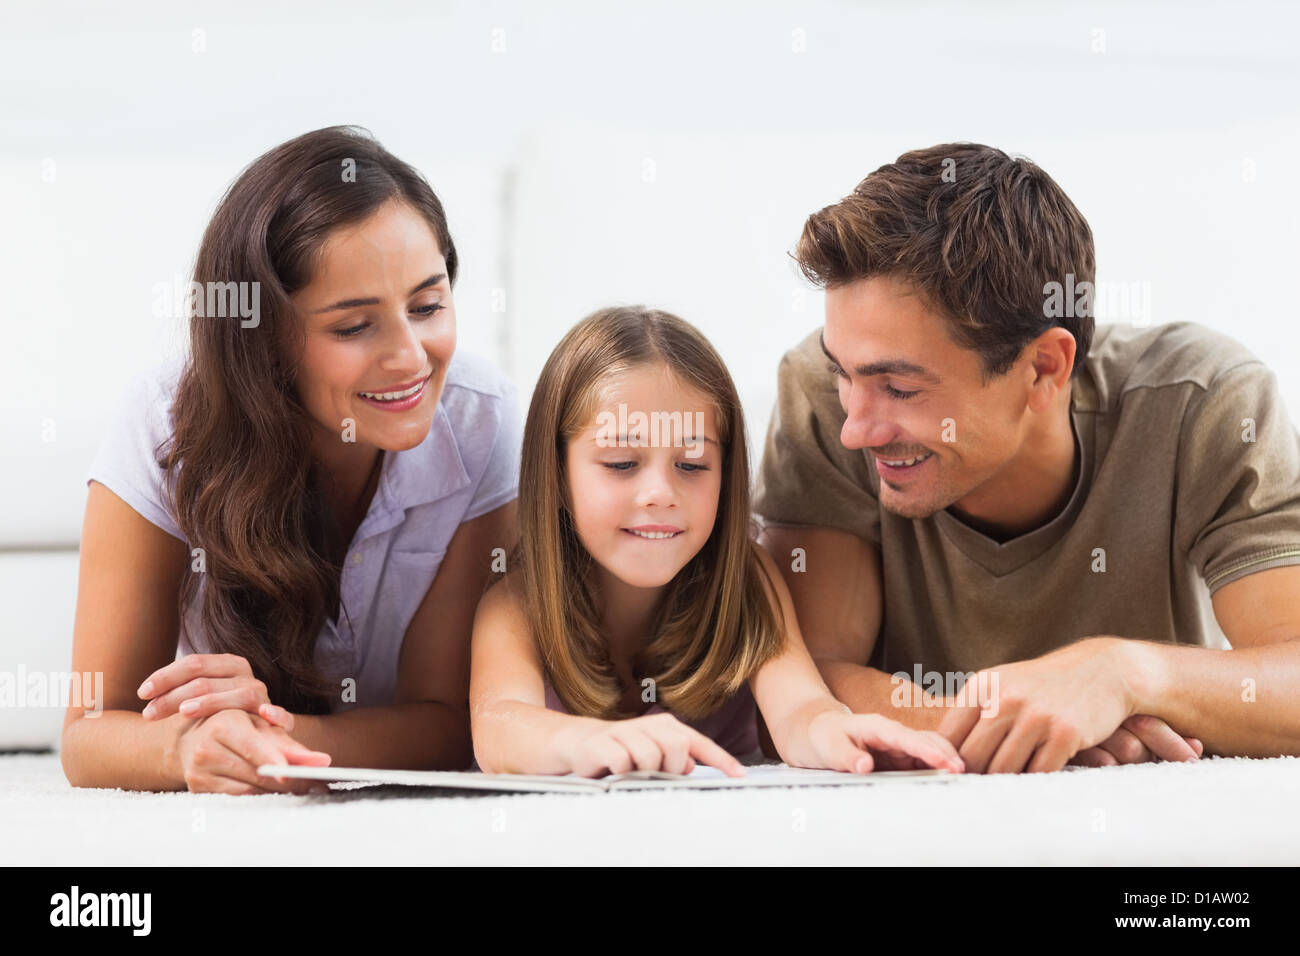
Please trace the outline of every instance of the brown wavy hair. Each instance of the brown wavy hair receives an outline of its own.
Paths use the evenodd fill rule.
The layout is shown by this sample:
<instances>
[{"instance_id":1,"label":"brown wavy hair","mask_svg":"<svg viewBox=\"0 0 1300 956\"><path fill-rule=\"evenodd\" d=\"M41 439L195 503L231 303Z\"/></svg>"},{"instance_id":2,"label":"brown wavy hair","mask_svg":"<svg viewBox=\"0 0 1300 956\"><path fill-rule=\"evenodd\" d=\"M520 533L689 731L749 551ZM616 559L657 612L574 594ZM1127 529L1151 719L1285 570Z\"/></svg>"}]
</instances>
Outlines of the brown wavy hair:
<instances>
[{"instance_id":1,"label":"brown wavy hair","mask_svg":"<svg viewBox=\"0 0 1300 956\"><path fill-rule=\"evenodd\" d=\"M760 666L782 650L786 634L772 607L775 592L758 558L751 532L749 476L744 420L736 388L721 358L701 333L682 319L665 312L634 306L600 310L585 318L566 334L547 360L532 396L524 431L520 485L520 538L513 567L519 569L533 635L553 689L571 714L617 719L621 689L600 626L590 573L594 560L580 542L564 496L568 442L592 423L602 387L610 377L644 365L664 365L676 378L709 396L715 409L723 465L716 522L706 544L671 581L659 605L650 641L631 663L635 679L653 678L658 702L676 714L695 720L718 709Z\"/></svg>"},{"instance_id":2,"label":"brown wavy hair","mask_svg":"<svg viewBox=\"0 0 1300 956\"><path fill-rule=\"evenodd\" d=\"M1043 169L1028 160L979 143L950 143L907 152L865 177L848 197L809 216L793 256L806 277L819 286L834 287L876 276L898 277L911 283L944 317L953 341L981 356L984 381L1007 372L1029 342L1056 325L1067 329L1076 341L1073 375L1083 366L1096 326L1090 309L1058 319L1045 318L1047 283L1094 282L1095 266L1093 237L1088 223L1061 188Z\"/></svg>"},{"instance_id":3,"label":"brown wavy hair","mask_svg":"<svg viewBox=\"0 0 1300 956\"><path fill-rule=\"evenodd\" d=\"M310 453L312 425L294 386L305 333L289 297L312 281L321 247L333 230L363 221L392 199L405 202L428 222L447 263L449 282L456 278L457 259L442 204L419 172L390 153L363 128L339 126L316 130L279 145L251 163L225 192L203 236L192 273L195 283L259 283L259 323L244 328L239 318L190 317L190 351L171 407L175 430L157 452L172 513L191 546L205 549L206 579L199 611L204 641L214 652L244 656L274 702L298 713L327 713L340 688L329 683L313 661L318 632L340 605L341 565L331 558L347 546L321 491L321 474ZM198 589L199 574L190 569L177 596L182 613Z\"/></svg>"}]
</instances>

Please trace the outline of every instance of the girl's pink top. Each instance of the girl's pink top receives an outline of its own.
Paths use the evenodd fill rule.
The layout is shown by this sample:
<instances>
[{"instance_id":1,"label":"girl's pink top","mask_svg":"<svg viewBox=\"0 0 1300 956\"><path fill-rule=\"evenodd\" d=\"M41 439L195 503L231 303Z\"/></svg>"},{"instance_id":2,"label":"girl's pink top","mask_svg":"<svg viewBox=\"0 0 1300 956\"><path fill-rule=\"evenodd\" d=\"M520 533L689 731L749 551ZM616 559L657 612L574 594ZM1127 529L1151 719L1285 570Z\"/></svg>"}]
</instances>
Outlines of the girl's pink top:
<instances>
[{"instance_id":1,"label":"girl's pink top","mask_svg":"<svg viewBox=\"0 0 1300 956\"><path fill-rule=\"evenodd\" d=\"M757 733L757 707L749 687L745 684L715 712L695 721L688 720L679 716L678 719L702 733L736 757L751 756L760 751ZM551 710L568 713L551 686L549 680L544 677L546 707ZM656 703L651 704L645 715L670 712Z\"/></svg>"}]
</instances>

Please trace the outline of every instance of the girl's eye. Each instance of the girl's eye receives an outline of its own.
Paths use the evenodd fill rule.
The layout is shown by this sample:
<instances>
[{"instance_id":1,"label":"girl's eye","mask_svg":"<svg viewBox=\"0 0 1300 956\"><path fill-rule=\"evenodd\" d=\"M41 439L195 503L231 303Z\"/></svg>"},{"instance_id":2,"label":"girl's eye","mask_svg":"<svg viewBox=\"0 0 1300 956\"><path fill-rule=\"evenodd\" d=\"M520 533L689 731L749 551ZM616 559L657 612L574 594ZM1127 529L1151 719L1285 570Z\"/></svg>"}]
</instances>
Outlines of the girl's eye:
<instances>
[{"instance_id":1,"label":"girl's eye","mask_svg":"<svg viewBox=\"0 0 1300 956\"><path fill-rule=\"evenodd\" d=\"M678 465L681 468L689 474L705 471L709 470L707 466L694 464L687 462L683 462Z\"/></svg>"},{"instance_id":2,"label":"girl's eye","mask_svg":"<svg viewBox=\"0 0 1300 956\"><path fill-rule=\"evenodd\" d=\"M916 391L901 391L894 388L892 386L886 385L884 389L891 397L902 400L906 400L914 397L919 393Z\"/></svg>"},{"instance_id":3,"label":"girl's eye","mask_svg":"<svg viewBox=\"0 0 1300 956\"><path fill-rule=\"evenodd\" d=\"M604 463L604 467L613 470L622 472L631 468L635 463L628 461L624 461L622 462L610 462Z\"/></svg>"}]
</instances>

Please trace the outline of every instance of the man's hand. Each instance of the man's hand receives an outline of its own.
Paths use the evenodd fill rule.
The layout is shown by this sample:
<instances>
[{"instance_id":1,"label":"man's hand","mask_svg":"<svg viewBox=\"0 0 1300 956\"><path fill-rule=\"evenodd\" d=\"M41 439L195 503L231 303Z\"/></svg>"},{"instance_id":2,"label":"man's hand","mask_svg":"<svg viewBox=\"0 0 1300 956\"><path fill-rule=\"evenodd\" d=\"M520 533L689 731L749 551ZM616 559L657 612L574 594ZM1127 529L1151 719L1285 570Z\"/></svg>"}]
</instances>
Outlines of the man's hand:
<instances>
[{"instance_id":1,"label":"man's hand","mask_svg":"<svg viewBox=\"0 0 1300 956\"><path fill-rule=\"evenodd\" d=\"M1009 664L979 672L968 682L989 695L985 701L959 699L938 728L957 747L968 772L983 773L1060 771L1074 756L1110 741L1124 722L1134 715L1136 697L1131 681L1134 676L1123 638L1097 637L1083 640L1037 659Z\"/></svg>"},{"instance_id":2,"label":"man's hand","mask_svg":"<svg viewBox=\"0 0 1300 956\"><path fill-rule=\"evenodd\" d=\"M1163 720L1157 717L1140 714L1127 718L1112 736L1097 746L1079 752L1068 762L1081 766L1095 767L1156 761L1185 761L1199 759L1204 753L1204 745L1199 739L1179 735Z\"/></svg>"}]
</instances>

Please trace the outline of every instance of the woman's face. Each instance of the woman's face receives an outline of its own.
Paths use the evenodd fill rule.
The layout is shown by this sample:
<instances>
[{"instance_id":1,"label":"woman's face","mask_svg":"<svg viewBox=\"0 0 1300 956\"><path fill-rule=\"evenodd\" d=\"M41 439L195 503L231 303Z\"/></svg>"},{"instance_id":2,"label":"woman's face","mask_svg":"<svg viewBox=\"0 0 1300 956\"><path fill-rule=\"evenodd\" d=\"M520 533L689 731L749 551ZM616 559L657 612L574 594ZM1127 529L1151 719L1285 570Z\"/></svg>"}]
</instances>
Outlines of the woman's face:
<instances>
[{"instance_id":1,"label":"woman's face","mask_svg":"<svg viewBox=\"0 0 1300 956\"><path fill-rule=\"evenodd\" d=\"M595 421L568 442L566 453L567 493L578 538L600 567L622 583L637 588L658 588L668 583L703 547L713 530L718 508L723 463L712 404L703 392L681 383L660 366L643 366L613 377L603 393ZM671 424L674 411L681 426Z\"/></svg>"},{"instance_id":2,"label":"woman's face","mask_svg":"<svg viewBox=\"0 0 1300 956\"><path fill-rule=\"evenodd\" d=\"M427 221L408 204L392 200L363 222L336 230L325 241L313 281L291 297L303 323L304 343L297 383L299 397L314 421L338 441L399 452L419 445L429 432L456 342L456 323L445 258Z\"/></svg>"}]
</instances>

